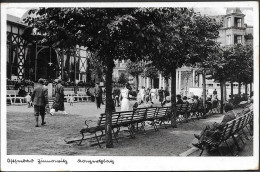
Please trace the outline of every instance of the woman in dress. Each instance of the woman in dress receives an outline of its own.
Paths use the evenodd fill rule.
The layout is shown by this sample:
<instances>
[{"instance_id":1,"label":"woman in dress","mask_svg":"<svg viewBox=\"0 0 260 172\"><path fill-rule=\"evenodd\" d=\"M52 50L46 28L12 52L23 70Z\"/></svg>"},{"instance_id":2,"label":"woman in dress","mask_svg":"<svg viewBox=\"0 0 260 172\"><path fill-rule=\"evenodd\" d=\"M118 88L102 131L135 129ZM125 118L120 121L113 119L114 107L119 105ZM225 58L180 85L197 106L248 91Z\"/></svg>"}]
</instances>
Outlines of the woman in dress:
<instances>
[{"instance_id":1,"label":"woman in dress","mask_svg":"<svg viewBox=\"0 0 260 172\"><path fill-rule=\"evenodd\" d=\"M55 88L55 96L53 104L51 109L50 112L51 115L54 115L54 113L60 111L64 111L62 112L66 115L69 114L65 111L64 102L64 88L61 83L62 83L62 80L60 79L59 78L58 83Z\"/></svg>"},{"instance_id":2,"label":"woman in dress","mask_svg":"<svg viewBox=\"0 0 260 172\"><path fill-rule=\"evenodd\" d=\"M122 99L121 102L121 111L129 111L129 88L128 90L129 85L128 82L122 90L121 89L120 98Z\"/></svg>"}]
</instances>

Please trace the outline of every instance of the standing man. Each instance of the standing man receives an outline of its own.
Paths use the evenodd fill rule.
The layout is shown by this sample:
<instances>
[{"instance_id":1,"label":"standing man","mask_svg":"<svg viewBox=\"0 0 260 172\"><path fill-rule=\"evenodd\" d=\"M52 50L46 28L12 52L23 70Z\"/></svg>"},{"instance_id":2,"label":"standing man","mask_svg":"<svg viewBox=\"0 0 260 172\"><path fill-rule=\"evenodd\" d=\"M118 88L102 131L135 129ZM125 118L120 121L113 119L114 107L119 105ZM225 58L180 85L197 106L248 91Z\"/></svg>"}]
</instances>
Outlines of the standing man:
<instances>
[{"instance_id":1,"label":"standing man","mask_svg":"<svg viewBox=\"0 0 260 172\"><path fill-rule=\"evenodd\" d=\"M61 112L62 110L65 115L69 114L65 111L64 102L64 88L61 83L62 83L62 80L60 79L59 78L58 83L55 87L55 96L51 111L50 112L51 115L53 115L54 113L55 112L59 111L60 110Z\"/></svg>"},{"instance_id":2,"label":"standing man","mask_svg":"<svg viewBox=\"0 0 260 172\"><path fill-rule=\"evenodd\" d=\"M158 90L159 100L159 101L161 104L162 105L163 100L164 102L164 91L162 86L160 90Z\"/></svg>"},{"instance_id":3,"label":"standing man","mask_svg":"<svg viewBox=\"0 0 260 172\"><path fill-rule=\"evenodd\" d=\"M116 106L116 104L118 108L120 106L119 103L120 90L116 84L114 89L113 94L115 101L114 105Z\"/></svg>"},{"instance_id":4,"label":"standing man","mask_svg":"<svg viewBox=\"0 0 260 172\"><path fill-rule=\"evenodd\" d=\"M96 87L94 89L94 96L95 94L97 108L101 108L100 107L102 100L102 90L100 86L99 87L99 83L96 83Z\"/></svg>"},{"instance_id":5,"label":"standing man","mask_svg":"<svg viewBox=\"0 0 260 172\"><path fill-rule=\"evenodd\" d=\"M41 125L45 125L47 123L44 121L45 113L45 108L49 108L48 97L48 89L47 89L43 87L44 81L41 77L38 81L39 85L39 86L34 89L32 95L32 101L34 105L34 113L36 121L36 123L35 127L39 127L39 122L38 124L39 118L39 114L41 117L42 121Z\"/></svg>"},{"instance_id":6,"label":"standing man","mask_svg":"<svg viewBox=\"0 0 260 172\"><path fill-rule=\"evenodd\" d=\"M216 88L213 92L213 95L217 95L217 93Z\"/></svg>"}]
</instances>

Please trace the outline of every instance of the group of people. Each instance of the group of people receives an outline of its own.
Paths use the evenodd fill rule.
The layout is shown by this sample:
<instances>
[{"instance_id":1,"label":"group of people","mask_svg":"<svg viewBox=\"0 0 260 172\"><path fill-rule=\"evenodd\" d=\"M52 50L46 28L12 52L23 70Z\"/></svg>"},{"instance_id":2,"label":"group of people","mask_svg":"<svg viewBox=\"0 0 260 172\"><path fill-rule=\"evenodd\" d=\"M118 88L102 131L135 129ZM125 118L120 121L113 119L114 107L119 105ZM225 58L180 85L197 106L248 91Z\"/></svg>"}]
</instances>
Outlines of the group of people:
<instances>
[{"instance_id":1,"label":"group of people","mask_svg":"<svg viewBox=\"0 0 260 172\"><path fill-rule=\"evenodd\" d=\"M67 114L66 110L65 112L64 101L64 88L62 85L62 81L63 80L59 79L57 84L55 87L55 95L53 103L51 108L50 110L49 104L48 93L48 89L45 83L44 79L40 78L38 81L38 86L35 88L34 89L31 96L31 101L33 105L34 109L34 114L36 122L36 123L35 127L39 127L39 116L41 116L41 125L45 125L46 124L45 120L45 116L48 112L49 113L52 115L54 115L54 113L60 110L61 112L62 110L64 114Z\"/></svg>"},{"instance_id":2,"label":"group of people","mask_svg":"<svg viewBox=\"0 0 260 172\"><path fill-rule=\"evenodd\" d=\"M151 101L153 103L155 99L157 99L159 95L159 101L162 102L164 101L169 94L168 91L163 89L163 87L160 87L162 88L158 90L154 88L150 89L150 88L145 89L145 88L143 85L142 87L139 91L138 89L137 97L137 101L143 100L142 101L147 103L147 102Z\"/></svg>"}]
</instances>

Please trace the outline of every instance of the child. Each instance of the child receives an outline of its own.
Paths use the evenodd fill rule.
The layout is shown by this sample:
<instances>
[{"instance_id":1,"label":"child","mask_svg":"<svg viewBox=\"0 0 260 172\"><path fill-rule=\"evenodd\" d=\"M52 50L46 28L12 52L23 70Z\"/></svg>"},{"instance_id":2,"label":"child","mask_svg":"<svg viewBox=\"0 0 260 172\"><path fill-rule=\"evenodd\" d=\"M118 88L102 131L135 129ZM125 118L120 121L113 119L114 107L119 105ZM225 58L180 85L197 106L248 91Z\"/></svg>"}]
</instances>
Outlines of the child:
<instances>
[{"instance_id":1,"label":"child","mask_svg":"<svg viewBox=\"0 0 260 172\"><path fill-rule=\"evenodd\" d=\"M32 107L32 102L31 97L29 93L27 93L27 95L25 97L26 101L28 105L28 108Z\"/></svg>"},{"instance_id":2,"label":"child","mask_svg":"<svg viewBox=\"0 0 260 172\"><path fill-rule=\"evenodd\" d=\"M70 106L73 106L74 101L74 97L71 95L70 94L69 99Z\"/></svg>"}]
</instances>

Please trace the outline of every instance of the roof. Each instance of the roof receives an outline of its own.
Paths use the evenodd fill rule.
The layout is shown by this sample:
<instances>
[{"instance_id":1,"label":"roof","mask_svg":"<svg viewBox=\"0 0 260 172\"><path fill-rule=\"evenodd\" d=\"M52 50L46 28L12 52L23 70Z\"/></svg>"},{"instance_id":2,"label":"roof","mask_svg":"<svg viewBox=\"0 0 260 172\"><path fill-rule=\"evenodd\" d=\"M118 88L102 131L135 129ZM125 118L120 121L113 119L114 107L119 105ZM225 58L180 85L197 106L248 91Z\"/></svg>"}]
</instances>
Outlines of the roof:
<instances>
[{"instance_id":1,"label":"roof","mask_svg":"<svg viewBox=\"0 0 260 172\"><path fill-rule=\"evenodd\" d=\"M226 10L226 14L234 13L238 13L242 14L241 10L239 9L241 8L227 8Z\"/></svg>"},{"instance_id":2,"label":"roof","mask_svg":"<svg viewBox=\"0 0 260 172\"><path fill-rule=\"evenodd\" d=\"M19 25L27 26L27 25L21 22L20 23L20 18L9 14L7 14L7 22L11 22Z\"/></svg>"}]
</instances>

